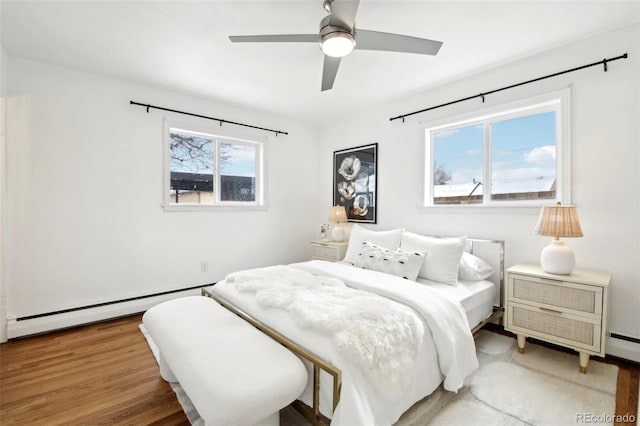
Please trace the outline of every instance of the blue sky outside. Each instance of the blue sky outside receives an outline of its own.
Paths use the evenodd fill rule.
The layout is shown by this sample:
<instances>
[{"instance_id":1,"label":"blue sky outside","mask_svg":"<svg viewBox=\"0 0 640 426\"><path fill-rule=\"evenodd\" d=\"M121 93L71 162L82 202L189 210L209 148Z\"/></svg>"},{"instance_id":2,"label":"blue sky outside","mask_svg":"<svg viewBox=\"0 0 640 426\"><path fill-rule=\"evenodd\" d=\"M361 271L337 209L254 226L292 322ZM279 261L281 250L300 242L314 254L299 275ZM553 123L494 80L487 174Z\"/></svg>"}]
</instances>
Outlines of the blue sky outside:
<instances>
[{"instance_id":1,"label":"blue sky outside","mask_svg":"<svg viewBox=\"0 0 640 426\"><path fill-rule=\"evenodd\" d=\"M221 149L225 154L229 156L227 160L221 163L221 175L230 176L238 176L255 177L256 172L255 168L256 162L256 151L254 147L239 144L225 143L221 143Z\"/></svg>"},{"instance_id":2,"label":"blue sky outside","mask_svg":"<svg viewBox=\"0 0 640 426\"><path fill-rule=\"evenodd\" d=\"M547 112L493 123L491 127L492 150L491 155L492 178L494 182L512 182L518 180L528 180L532 178L554 176L556 172L555 112ZM443 131L436 134L434 144L434 161L441 166L452 176L448 184L460 184L483 180L482 166L483 162L483 125L472 125L456 129Z\"/></svg>"}]
</instances>

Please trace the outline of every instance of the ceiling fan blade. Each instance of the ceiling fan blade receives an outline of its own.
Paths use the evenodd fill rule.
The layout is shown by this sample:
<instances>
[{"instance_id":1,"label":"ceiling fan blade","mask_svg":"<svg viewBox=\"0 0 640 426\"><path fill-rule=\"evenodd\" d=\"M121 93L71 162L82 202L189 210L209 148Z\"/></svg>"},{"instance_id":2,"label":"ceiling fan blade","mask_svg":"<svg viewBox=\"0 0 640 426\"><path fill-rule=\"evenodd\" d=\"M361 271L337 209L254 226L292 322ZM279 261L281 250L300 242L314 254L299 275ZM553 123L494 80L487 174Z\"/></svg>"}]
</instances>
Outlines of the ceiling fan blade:
<instances>
[{"instance_id":1,"label":"ceiling fan blade","mask_svg":"<svg viewBox=\"0 0 640 426\"><path fill-rule=\"evenodd\" d=\"M300 43L310 42L319 43L319 38L318 34L289 34L285 35L281 34L282 35L255 35L233 36L229 36L230 41L235 43L240 42L302 42Z\"/></svg>"},{"instance_id":2,"label":"ceiling fan blade","mask_svg":"<svg viewBox=\"0 0 640 426\"><path fill-rule=\"evenodd\" d=\"M341 58L337 58L324 55L324 60L322 78L322 84L321 91L331 90L333 86L341 60Z\"/></svg>"},{"instance_id":3,"label":"ceiling fan blade","mask_svg":"<svg viewBox=\"0 0 640 426\"><path fill-rule=\"evenodd\" d=\"M436 55L443 43L438 41L397 34L357 29L355 33L356 44L355 49L399 52L432 55Z\"/></svg>"},{"instance_id":4,"label":"ceiling fan blade","mask_svg":"<svg viewBox=\"0 0 640 426\"><path fill-rule=\"evenodd\" d=\"M332 19L337 19L346 28L353 29L355 22L355 18L358 8L359 0L333 0L330 7L331 11Z\"/></svg>"}]
</instances>

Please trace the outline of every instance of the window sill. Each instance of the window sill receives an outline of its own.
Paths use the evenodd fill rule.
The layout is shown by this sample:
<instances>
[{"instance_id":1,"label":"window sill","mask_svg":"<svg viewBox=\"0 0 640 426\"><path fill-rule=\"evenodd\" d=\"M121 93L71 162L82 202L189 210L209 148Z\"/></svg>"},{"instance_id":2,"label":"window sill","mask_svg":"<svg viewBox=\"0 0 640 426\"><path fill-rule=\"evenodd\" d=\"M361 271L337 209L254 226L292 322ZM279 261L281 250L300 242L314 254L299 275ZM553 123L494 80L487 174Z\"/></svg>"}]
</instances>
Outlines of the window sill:
<instances>
[{"instance_id":1,"label":"window sill","mask_svg":"<svg viewBox=\"0 0 640 426\"><path fill-rule=\"evenodd\" d=\"M187 204L179 205L171 204L169 205L160 205L165 212L209 212L213 211L224 212L251 211L264 211L268 210L268 205L205 205Z\"/></svg>"}]
</instances>

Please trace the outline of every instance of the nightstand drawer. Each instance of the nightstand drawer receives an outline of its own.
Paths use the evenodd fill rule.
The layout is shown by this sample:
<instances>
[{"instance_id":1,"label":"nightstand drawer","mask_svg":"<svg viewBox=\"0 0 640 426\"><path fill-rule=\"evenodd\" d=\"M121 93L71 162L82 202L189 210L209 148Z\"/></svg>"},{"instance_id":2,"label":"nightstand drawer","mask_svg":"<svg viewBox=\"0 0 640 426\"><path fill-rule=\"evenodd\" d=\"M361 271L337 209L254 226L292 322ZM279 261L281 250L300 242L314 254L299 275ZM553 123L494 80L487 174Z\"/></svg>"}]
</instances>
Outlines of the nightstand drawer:
<instances>
[{"instance_id":1,"label":"nightstand drawer","mask_svg":"<svg viewBox=\"0 0 640 426\"><path fill-rule=\"evenodd\" d=\"M551 310L512 303L509 307L507 328L516 332L521 331L531 336L581 349L592 351L596 353L602 352L600 343L601 331L600 321L592 322L580 317L558 311Z\"/></svg>"},{"instance_id":2,"label":"nightstand drawer","mask_svg":"<svg viewBox=\"0 0 640 426\"><path fill-rule=\"evenodd\" d=\"M311 259L323 260L332 261L341 261L344 257L346 252L347 244L346 242L329 242L313 241L310 245L310 255Z\"/></svg>"},{"instance_id":3,"label":"nightstand drawer","mask_svg":"<svg viewBox=\"0 0 640 426\"><path fill-rule=\"evenodd\" d=\"M524 303L530 303L550 306L558 308L563 311L572 311L578 314L583 313L596 315L600 315L602 311L602 295L603 289L599 286L593 286L561 281L511 274L509 280L508 297L512 300Z\"/></svg>"}]
</instances>

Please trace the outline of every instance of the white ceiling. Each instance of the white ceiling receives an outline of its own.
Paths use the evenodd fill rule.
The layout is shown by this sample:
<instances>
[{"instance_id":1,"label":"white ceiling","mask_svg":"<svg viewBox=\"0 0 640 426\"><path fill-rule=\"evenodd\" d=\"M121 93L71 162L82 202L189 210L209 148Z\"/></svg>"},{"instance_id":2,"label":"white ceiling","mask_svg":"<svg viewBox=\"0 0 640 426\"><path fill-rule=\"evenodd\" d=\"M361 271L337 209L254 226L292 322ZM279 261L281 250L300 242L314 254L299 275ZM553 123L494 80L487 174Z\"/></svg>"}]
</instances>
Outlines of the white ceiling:
<instances>
[{"instance_id":1,"label":"white ceiling","mask_svg":"<svg viewBox=\"0 0 640 426\"><path fill-rule=\"evenodd\" d=\"M311 124L320 124L340 114L420 91L432 86L605 31L639 22L640 1L441 1L361 0L356 19L357 28L404 34L443 41L444 45L436 57L401 53L356 51L342 60L333 90L321 93L320 87L323 56L317 44L231 44L228 35L317 33L320 20L326 15L321 0L200 1L23 1L1 0L1 39L6 53L182 92L217 101L260 109L301 120Z\"/></svg>"}]
</instances>

